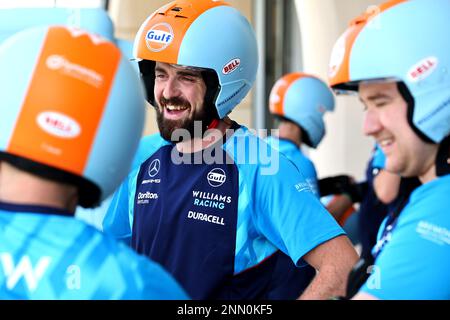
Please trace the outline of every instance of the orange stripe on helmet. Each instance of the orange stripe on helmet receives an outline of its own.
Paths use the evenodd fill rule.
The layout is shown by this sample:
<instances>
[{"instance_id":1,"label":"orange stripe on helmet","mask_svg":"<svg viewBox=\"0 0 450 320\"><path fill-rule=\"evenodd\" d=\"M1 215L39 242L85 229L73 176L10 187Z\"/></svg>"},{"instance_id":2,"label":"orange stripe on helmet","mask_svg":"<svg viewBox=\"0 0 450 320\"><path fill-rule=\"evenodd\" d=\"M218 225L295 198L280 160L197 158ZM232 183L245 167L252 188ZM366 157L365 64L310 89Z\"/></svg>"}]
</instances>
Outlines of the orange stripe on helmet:
<instances>
[{"instance_id":1,"label":"orange stripe on helmet","mask_svg":"<svg viewBox=\"0 0 450 320\"><path fill-rule=\"evenodd\" d=\"M331 59L328 75L329 75L329 83L331 87L341 84L347 83L351 81L350 76L350 57L353 46L358 36L366 25L376 16L394 6L400 3L408 1L409 0L392 0L377 6L372 6L365 12L350 22L349 27L337 42L333 50L333 55Z\"/></svg>"},{"instance_id":2,"label":"orange stripe on helmet","mask_svg":"<svg viewBox=\"0 0 450 320\"><path fill-rule=\"evenodd\" d=\"M190 1L184 0L181 0L172 2L156 11L146 22L141 28L140 37L136 54L139 59L158 61L168 63L177 64L179 52L184 36L191 25L202 13L211 8L224 5L229 6L229 4L223 1L203 0Z\"/></svg>"},{"instance_id":3,"label":"orange stripe on helmet","mask_svg":"<svg viewBox=\"0 0 450 320\"><path fill-rule=\"evenodd\" d=\"M269 103L269 108L271 113L276 115L285 116L284 107L284 101L286 93L291 85L297 80L304 77L310 77L312 76L302 73L299 72L295 73L291 73L284 76L277 81L274 86L270 94Z\"/></svg>"},{"instance_id":4,"label":"orange stripe on helmet","mask_svg":"<svg viewBox=\"0 0 450 320\"><path fill-rule=\"evenodd\" d=\"M48 31L11 139L7 152L66 171L81 175L84 169L109 93L121 56L120 52L111 42L94 43L95 39L84 33L73 34L64 27L52 27Z\"/></svg>"}]
</instances>

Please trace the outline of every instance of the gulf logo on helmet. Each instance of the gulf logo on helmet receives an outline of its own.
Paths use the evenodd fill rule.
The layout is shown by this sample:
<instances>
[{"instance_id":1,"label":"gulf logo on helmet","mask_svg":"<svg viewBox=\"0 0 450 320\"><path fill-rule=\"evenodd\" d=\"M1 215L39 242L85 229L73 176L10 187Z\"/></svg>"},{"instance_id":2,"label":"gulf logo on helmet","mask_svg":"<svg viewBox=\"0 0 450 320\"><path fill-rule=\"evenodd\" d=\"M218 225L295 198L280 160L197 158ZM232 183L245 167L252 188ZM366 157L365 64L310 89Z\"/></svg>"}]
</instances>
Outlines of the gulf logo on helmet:
<instances>
[{"instance_id":1,"label":"gulf logo on helmet","mask_svg":"<svg viewBox=\"0 0 450 320\"><path fill-rule=\"evenodd\" d=\"M174 33L172 27L167 23L158 23L151 27L151 29L147 32L145 40L148 49L154 52L158 52L163 50L167 48L174 39Z\"/></svg>"},{"instance_id":2,"label":"gulf logo on helmet","mask_svg":"<svg viewBox=\"0 0 450 320\"><path fill-rule=\"evenodd\" d=\"M207 179L209 184L213 187L219 187L224 184L227 178L224 170L220 168L213 168L207 175Z\"/></svg>"}]
</instances>

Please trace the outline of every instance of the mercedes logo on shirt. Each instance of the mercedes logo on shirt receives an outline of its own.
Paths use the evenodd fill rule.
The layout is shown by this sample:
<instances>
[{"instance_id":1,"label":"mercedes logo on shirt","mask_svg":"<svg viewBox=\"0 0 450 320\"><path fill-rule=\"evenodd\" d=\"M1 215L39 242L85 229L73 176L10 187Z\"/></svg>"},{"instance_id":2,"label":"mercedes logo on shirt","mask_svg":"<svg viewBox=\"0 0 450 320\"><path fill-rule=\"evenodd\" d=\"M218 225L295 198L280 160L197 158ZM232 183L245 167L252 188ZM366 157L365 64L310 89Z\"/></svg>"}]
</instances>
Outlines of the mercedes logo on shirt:
<instances>
[{"instance_id":1,"label":"mercedes logo on shirt","mask_svg":"<svg viewBox=\"0 0 450 320\"><path fill-rule=\"evenodd\" d=\"M148 175L151 177L153 177L157 175L160 169L160 160L158 159L154 159L150 164L148 170Z\"/></svg>"}]
</instances>

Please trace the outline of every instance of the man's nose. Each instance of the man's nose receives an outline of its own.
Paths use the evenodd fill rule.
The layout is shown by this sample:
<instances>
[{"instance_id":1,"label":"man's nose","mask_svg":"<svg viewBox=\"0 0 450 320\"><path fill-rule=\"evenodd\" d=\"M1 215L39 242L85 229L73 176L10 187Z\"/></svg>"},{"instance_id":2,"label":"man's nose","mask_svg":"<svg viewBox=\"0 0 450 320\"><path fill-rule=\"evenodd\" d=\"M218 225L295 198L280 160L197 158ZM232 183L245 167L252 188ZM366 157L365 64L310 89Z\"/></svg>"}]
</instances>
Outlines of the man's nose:
<instances>
[{"instance_id":1,"label":"man's nose","mask_svg":"<svg viewBox=\"0 0 450 320\"><path fill-rule=\"evenodd\" d=\"M378 113L374 110L368 110L366 113L364 118L363 129L364 134L369 136L373 136L378 132L380 131L382 127L381 122L380 122Z\"/></svg>"},{"instance_id":2,"label":"man's nose","mask_svg":"<svg viewBox=\"0 0 450 320\"><path fill-rule=\"evenodd\" d=\"M181 90L180 92L180 87L178 81L174 78L170 78L166 81L165 86L163 92L163 96L165 99L169 99L171 98L180 96Z\"/></svg>"}]
</instances>

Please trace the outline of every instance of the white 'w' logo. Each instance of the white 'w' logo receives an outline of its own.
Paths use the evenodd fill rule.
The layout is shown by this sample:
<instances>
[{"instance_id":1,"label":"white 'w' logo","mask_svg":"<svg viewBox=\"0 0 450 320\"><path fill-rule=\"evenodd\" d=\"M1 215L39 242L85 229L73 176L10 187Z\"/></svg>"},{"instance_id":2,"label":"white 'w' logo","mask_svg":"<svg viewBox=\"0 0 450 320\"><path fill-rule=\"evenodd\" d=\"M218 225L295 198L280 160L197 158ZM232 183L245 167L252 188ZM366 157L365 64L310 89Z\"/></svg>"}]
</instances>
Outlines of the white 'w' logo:
<instances>
[{"instance_id":1,"label":"white 'w' logo","mask_svg":"<svg viewBox=\"0 0 450 320\"><path fill-rule=\"evenodd\" d=\"M45 256L40 258L35 268L34 269L28 256L23 256L15 267L14 263L13 258L10 253L0 253L0 260L3 267L4 274L7 279L6 285L9 290L13 289L22 277L25 279L27 285L30 293L37 289L38 283L41 279L49 265L51 261L51 257Z\"/></svg>"}]
</instances>

